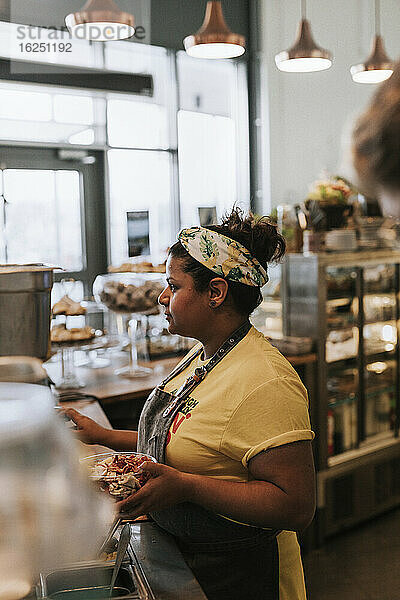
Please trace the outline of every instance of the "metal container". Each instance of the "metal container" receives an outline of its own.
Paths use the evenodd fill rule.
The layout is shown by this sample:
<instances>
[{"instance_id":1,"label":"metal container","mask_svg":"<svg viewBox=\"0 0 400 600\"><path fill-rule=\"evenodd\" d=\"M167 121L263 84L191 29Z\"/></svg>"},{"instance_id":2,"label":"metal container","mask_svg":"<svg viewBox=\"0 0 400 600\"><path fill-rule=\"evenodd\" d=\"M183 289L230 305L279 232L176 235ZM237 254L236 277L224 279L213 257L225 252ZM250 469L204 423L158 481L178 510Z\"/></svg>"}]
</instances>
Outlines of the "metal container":
<instances>
[{"instance_id":1,"label":"metal container","mask_svg":"<svg viewBox=\"0 0 400 600\"><path fill-rule=\"evenodd\" d=\"M40 600L83 600L107 600L109 596L113 565L89 563L40 575L40 584L37 595ZM113 592L113 598L119 598L143 600L149 596L140 592L140 587L136 584L134 572L130 564L125 562L119 572Z\"/></svg>"},{"instance_id":2,"label":"metal container","mask_svg":"<svg viewBox=\"0 0 400 600\"><path fill-rule=\"evenodd\" d=\"M26 355L44 359L48 358L51 310L50 305L50 294L53 282L53 267L42 265L0 265L0 355Z\"/></svg>"}]
</instances>

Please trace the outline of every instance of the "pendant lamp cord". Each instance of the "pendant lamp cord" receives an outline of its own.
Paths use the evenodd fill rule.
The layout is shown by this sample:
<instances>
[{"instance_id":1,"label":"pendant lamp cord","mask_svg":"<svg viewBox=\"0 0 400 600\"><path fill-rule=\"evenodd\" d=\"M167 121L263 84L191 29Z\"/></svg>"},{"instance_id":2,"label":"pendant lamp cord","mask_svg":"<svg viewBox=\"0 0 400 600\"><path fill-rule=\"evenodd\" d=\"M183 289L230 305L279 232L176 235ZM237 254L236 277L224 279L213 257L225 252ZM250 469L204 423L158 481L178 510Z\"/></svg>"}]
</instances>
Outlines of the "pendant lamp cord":
<instances>
[{"instance_id":1,"label":"pendant lamp cord","mask_svg":"<svg viewBox=\"0 0 400 600\"><path fill-rule=\"evenodd\" d=\"M375 0L375 35L380 35L381 31L380 30L380 0Z\"/></svg>"},{"instance_id":2,"label":"pendant lamp cord","mask_svg":"<svg viewBox=\"0 0 400 600\"><path fill-rule=\"evenodd\" d=\"M301 15L303 20L306 19L306 0L301 0Z\"/></svg>"}]
</instances>

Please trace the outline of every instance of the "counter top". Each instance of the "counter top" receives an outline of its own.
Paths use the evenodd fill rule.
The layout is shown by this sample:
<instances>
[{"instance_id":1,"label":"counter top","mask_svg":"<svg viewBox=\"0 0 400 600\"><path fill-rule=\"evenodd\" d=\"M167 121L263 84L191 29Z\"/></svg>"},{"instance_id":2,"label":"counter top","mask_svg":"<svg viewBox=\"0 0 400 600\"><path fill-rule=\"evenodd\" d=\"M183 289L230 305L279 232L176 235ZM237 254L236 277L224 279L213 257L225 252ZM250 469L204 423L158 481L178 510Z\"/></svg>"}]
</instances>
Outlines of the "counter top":
<instances>
[{"instance_id":1,"label":"counter top","mask_svg":"<svg viewBox=\"0 0 400 600\"><path fill-rule=\"evenodd\" d=\"M81 390L86 394L92 395L101 400L102 404L139 399L146 397L174 367L181 360L182 356L162 359L143 364L152 368L153 372L144 378L130 379L115 375L114 370L127 363L128 359L127 353L119 353L111 356L112 364L107 367L99 369L93 369L86 367L78 367L79 376L87 385ZM295 367L312 363L316 361L316 354L306 354L297 356L287 356L288 361ZM56 382L59 377L60 364L55 362L49 362L44 365L50 377Z\"/></svg>"},{"instance_id":2,"label":"counter top","mask_svg":"<svg viewBox=\"0 0 400 600\"><path fill-rule=\"evenodd\" d=\"M73 408L82 414L92 419L102 426L107 428L111 428L111 425L106 415L97 400L93 399L80 399L69 402L65 401L60 402L63 408ZM84 449L84 455L89 456L111 451L106 447L98 445L91 445L80 442L80 443Z\"/></svg>"}]
</instances>

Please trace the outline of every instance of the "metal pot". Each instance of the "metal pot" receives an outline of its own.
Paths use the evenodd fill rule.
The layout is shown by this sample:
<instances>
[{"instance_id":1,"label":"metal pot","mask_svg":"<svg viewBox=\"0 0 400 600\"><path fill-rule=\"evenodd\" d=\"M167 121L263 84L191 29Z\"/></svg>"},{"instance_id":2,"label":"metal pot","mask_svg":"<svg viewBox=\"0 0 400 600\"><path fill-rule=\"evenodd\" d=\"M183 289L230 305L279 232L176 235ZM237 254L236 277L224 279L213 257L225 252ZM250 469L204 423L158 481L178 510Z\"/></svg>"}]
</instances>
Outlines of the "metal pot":
<instances>
[{"instance_id":1,"label":"metal pot","mask_svg":"<svg viewBox=\"0 0 400 600\"><path fill-rule=\"evenodd\" d=\"M53 268L45 265L0 265L0 355L21 355L34 356L41 359L47 359L49 352L49 339L51 312L50 303L50 295L53 282Z\"/></svg>"}]
</instances>

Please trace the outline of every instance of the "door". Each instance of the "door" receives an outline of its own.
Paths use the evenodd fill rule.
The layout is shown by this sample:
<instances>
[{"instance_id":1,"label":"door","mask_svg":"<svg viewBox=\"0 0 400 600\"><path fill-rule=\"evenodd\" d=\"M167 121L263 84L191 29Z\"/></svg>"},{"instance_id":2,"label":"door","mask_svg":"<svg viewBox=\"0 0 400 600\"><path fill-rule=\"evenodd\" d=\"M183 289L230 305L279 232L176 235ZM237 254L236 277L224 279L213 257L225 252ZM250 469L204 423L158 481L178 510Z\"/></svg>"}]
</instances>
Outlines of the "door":
<instances>
[{"instance_id":1,"label":"door","mask_svg":"<svg viewBox=\"0 0 400 600\"><path fill-rule=\"evenodd\" d=\"M0 147L0 263L28 263L41 262L62 267L65 271L55 274L55 279L72 278L83 282L85 295L91 295L91 286L96 275L105 272L107 267L106 228L104 190L104 156L102 151L76 151L69 149L65 152L56 148Z\"/></svg>"}]
</instances>

